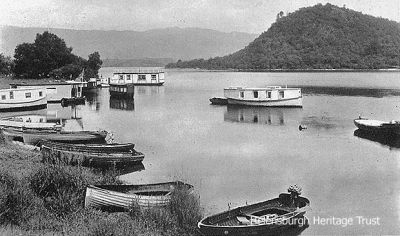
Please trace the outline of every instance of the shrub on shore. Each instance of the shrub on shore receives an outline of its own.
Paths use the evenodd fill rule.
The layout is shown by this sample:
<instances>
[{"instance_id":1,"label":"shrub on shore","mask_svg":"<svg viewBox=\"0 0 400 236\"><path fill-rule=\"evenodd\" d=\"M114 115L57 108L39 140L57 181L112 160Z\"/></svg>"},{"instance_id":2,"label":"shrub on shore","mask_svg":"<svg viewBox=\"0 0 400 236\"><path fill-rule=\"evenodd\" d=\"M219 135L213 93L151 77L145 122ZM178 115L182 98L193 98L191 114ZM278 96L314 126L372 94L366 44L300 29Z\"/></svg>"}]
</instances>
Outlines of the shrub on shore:
<instances>
[{"instance_id":1,"label":"shrub on shore","mask_svg":"<svg viewBox=\"0 0 400 236\"><path fill-rule=\"evenodd\" d=\"M40 153L34 151L22 150L15 145L5 146L1 144L0 151L4 154L0 158L2 162L0 166L0 224L6 233L11 232L15 229L23 234L80 235L196 235L197 222L201 216L201 211L198 197L181 190L174 191L171 197L171 204L165 208L141 209L137 204L132 206L130 212L118 213L107 213L92 209L84 209L84 202L86 186L92 184L122 184L117 176L119 172L114 170L98 172L88 168L56 165L51 165L44 163L40 163ZM24 167L22 174L18 172L20 167Z\"/></svg>"}]
</instances>

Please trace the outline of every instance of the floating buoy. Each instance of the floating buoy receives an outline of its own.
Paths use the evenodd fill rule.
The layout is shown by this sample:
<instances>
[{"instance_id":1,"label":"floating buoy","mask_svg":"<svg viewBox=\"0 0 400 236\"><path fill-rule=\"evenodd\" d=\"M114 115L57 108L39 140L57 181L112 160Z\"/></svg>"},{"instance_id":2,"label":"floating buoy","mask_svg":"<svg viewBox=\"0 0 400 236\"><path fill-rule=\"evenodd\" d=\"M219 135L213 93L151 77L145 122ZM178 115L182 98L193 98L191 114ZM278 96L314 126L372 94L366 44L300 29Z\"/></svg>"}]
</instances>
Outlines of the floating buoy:
<instances>
[{"instance_id":1,"label":"floating buoy","mask_svg":"<svg viewBox=\"0 0 400 236\"><path fill-rule=\"evenodd\" d=\"M306 127L308 126L303 125L299 125L298 129L300 130L298 131L301 131L308 128Z\"/></svg>"}]
</instances>

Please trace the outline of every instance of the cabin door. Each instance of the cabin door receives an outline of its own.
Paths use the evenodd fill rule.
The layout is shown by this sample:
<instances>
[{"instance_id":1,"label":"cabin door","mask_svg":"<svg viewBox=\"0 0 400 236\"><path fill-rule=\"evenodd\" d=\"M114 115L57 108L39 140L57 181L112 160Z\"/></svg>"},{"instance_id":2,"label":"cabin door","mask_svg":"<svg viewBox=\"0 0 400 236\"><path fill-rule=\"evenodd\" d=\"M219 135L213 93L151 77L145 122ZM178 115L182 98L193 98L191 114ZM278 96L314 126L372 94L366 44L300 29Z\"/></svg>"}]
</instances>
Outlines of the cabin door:
<instances>
[{"instance_id":1,"label":"cabin door","mask_svg":"<svg viewBox=\"0 0 400 236\"><path fill-rule=\"evenodd\" d=\"M76 89L75 87L72 87L71 92L71 98L75 98L76 96L76 92L77 94Z\"/></svg>"}]
</instances>

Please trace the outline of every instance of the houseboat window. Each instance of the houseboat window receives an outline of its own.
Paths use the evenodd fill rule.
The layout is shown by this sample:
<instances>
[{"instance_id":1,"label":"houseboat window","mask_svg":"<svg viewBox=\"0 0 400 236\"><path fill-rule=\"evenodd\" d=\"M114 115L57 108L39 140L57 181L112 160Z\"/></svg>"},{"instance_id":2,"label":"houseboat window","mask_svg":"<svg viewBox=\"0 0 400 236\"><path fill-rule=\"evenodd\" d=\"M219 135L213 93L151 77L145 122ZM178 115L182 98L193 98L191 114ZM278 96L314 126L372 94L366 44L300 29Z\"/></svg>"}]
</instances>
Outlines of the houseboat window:
<instances>
[{"instance_id":1,"label":"houseboat window","mask_svg":"<svg viewBox=\"0 0 400 236\"><path fill-rule=\"evenodd\" d=\"M6 95L3 95L1 96L2 100L6 100Z\"/></svg>"},{"instance_id":2,"label":"houseboat window","mask_svg":"<svg viewBox=\"0 0 400 236\"><path fill-rule=\"evenodd\" d=\"M78 93L82 92L81 91L81 87L79 85L78 87Z\"/></svg>"},{"instance_id":3,"label":"houseboat window","mask_svg":"<svg viewBox=\"0 0 400 236\"><path fill-rule=\"evenodd\" d=\"M126 80L131 80L131 75L127 75Z\"/></svg>"},{"instance_id":4,"label":"houseboat window","mask_svg":"<svg viewBox=\"0 0 400 236\"><path fill-rule=\"evenodd\" d=\"M43 122L43 118L40 118L39 121L41 124Z\"/></svg>"},{"instance_id":5,"label":"houseboat window","mask_svg":"<svg viewBox=\"0 0 400 236\"><path fill-rule=\"evenodd\" d=\"M25 97L27 98L31 98L31 93L29 92L27 93L25 93Z\"/></svg>"},{"instance_id":6,"label":"houseboat window","mask_svg":"<svg viewBox=\"0 0 400 236\"><path fill-rule=\"evenodd\" d=\"M14 95L12 90L10 93L10 99L14 99Z\"/></svg>"},{"instance_id":7,"label":"houseboat window","mask_svg":"<svg viewBox=\"0 0 400 236\"><path fill-rule=\"evenodd\" d=\"M254 91L253 94L254 92L254 98L258 98L258 91Z\"/></svg>"},{"instance_id":8,"label":"houseboat window","mask_svg":"<svg viewBox=\"0 0 400 236\"><path fill-rule=\"evenodd\" d=\"M152 80L156 80L156 75L154 74L152 74L151 77Z\"/></svg>"},{"instance_id":9,"label":"houseboat window","mask_svg":"<svg viewBox=\"0 0 400 236\"><path fill-rule=\"evenodd\" d=\"M243 98L244 98L244 92L242 90L240 93L240 97Z\"/></svg>"},{"instance_id":10,"label":"houseboat window","mask_svg":"<svg viewBox=\"0 0 400 236\"><path fill-rule=\"evenodd\" d=\"M279 96L280 98L284 98L284 91L279 91Z\"/></svg>"},{"instance_id":11,"label":"houseboat window","mask_svg":"<svg viewBox=\"0 0 400 236\"><path fill-rule=\"evenodd\" d=\"M267 91L267 98L271 98L271 92L269 91Z\"/></svg>"},{"instance_id":12,"label":"houseboat window","mask_svg":"<svg viewBox=\"0 0 400 236\"><path fill-rule=\"evenodd\" d=\"M146 78L146 75L138 75L138 79L139 81L143 81L144 80L145 82Z\"/></svg>"},{"instance_id":13,"label":"houseboat window","mask_svg":"<svg viewBox=\"0 0 400 236\"><path fill-rule=\"evenodd\" d=\"M43 93L42 95L42 91L39 91L39 97L42 97Z\"/></svg>"},{"instance_id":14,"label":"houseboat window","mask_svg":"<svg viewBox=\"0 0 400 236\"><path fill-rule=\"evenodd\" d=\"M123 75L119 75L119 80L123 80Z\"/></svg>"}]
</instances>

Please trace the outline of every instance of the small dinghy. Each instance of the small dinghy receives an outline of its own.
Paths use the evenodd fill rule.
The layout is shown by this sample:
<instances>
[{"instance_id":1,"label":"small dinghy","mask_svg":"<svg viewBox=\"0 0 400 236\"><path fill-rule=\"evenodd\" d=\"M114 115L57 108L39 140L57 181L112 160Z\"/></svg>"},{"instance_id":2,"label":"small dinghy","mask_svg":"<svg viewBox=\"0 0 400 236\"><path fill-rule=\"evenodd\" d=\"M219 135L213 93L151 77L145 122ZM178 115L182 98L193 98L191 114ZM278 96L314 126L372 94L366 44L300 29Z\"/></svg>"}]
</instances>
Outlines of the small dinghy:
<instances>
[{"instance_id":1,"label":"small dinghy","mask_svg":"<svg viewBox=\"0 0 400 236\"><path fill-rule=\"evenodd\" d=\"M95 167L117 166L126 165L137 164L142 162L144 158L144 154L135 150L134 148L134 144L130 143L124 144L75 144L63 143L48 141L42 141L40 145L42 154L45 161L52 163L74 165L79 165Z\"/></svg>"},{"instance_id":2,"label":"small dinghy","mask_svg":"<svg viewBox=\"0 0 400 236\"><path fill-rule=\"evenodd\" d=\"M228 103L228 99L224 97L212 97L214 98L210 98L209 101L210 101L212 105L227 105Z\"/></svg>"},{"instance_id":3,"label":"small dinghy","mask_svg":"<svg viewBox=\"0 0 400 236\"><path fill-rule=\"evenodd\" d=\"M11 128L28 129L49 130L61 130L62 126L62 125L56 123L40 122L44 119L40 117L42 116L36 116L30 115L32 116L21 116L9 117L1 118L0 121L0 127L3 128Z\"/></svg>"},{"instance_id":4,"label":"small dinghy","mask_svg":"<svg viewBox=\"0 0 400 236\"><path fill-rule=\"evenodd\" d=\"M5 128L1 130L3 134L9 141L21 141L26 144L35 145L39 145L41 141L46 140L67 143L79 143L83 144L94 143L106 143L105 139L108 133L105 131L65 131L47 130L29 129L9 128Z\"/></svg>"},{"instance_id":5,"label":"small dinghy","mask_svg":"<svg viewBox=\"0 0 400 236\"><path fill-rule=\"evenodd\" d=\"M104 185L88 186L86 190L85 207L92 207L110 211L127 211L133 203L137 203L141 207L160 207L168 205L170 201L172 192L177 189L192 192L194 186L178 181L168 182L152 184L136 185Z\"/></svg>"},{"instance_id":6,"label":"small dinghy","mask_svg":"<svg viewBox=\"0 0 400 236\"><path fill-rule=\"evenodd\" d=\"M376 133L380 133L394 135L400 135L400 121L393 121L395 120L388 122L368 119L359 117L359 118L354 120L354 124L358 129L370 132Z\"/></svg>"},{"instance_id":7,"label":"small dinghy","mask_svg":"<svg viewBox=\"0 0 400 236\"><path fill-rule=\"evenodd\" d=\"M286 230L296 227L303 226L305 218L303 216L309 207L309 200L299 196L301 193L301 189L295 185L290 187L288 190L289 194L283 193L277 198L237 208L213 215L205 218L198 223L198 227L201 233L205 235L273 235L280 234Z\"/></svg>"}]
</instances>

